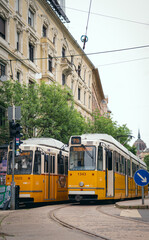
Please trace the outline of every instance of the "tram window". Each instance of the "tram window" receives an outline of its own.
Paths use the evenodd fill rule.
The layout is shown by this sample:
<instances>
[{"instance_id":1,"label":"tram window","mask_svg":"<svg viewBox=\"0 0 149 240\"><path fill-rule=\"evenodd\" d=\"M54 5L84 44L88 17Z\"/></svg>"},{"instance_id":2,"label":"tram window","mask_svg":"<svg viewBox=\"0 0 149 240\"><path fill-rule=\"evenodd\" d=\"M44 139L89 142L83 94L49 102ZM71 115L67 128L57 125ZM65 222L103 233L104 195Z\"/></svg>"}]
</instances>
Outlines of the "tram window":
<instances>
[{"instance_id":1,"label":"tram window","mask_svg":"<svg viewBox=\"0 0 149 240\"><path fill-rule=\"evenodd\" d=\"M55 173L55 156L50 156L50 173Z\"/></svg>"},{"instance_id":2,"label":"tram window","mask_svg":"<svg viewBox=\"0 0 149 240\"><path fill-rule=\"evenodd\" d=\"M58 174L64 174L64 156L60 156L58 153Z\"/></svg>"},{"instance_id":3,"label":"tram window","mask_svg":"<svg viewBox=\"0 0 149 240\"><path fill-rule=\"evenodd\" d=\"M119 172L119 159L120 157L118 153L116 151L115 153L115 171L118 172Z\"/></svg>"},{"instance_id":4,"label":"tram window","mask_svg":"<svg viewBox=\"0 0 149 240\"><path fill-rule=\"evenodd\" d=\"M122 173L122 157L120 155L119 160L120 167L119 172Z\"/></svg>"},{"instance_id":5,"label":"tram window","mask_svg":"<svg viewBox=\"0 0 149 240\"><path fill-rule=\"evenodd\" d=\"M68 158L69 157L65 156L65 175L68 175Z\"/></svg>"},{"instance_id":6,"label":"tram window","mask_svg":"<svg viewBox=\"0 0 149 240\"><path fill-rule=\"evenodd\" d=\"M44 155L44 172L47 173L48 173L48 156L50 155Z\"/></svg>"},{"instance_id":7,"label":"tram window","mask_svg":"<svg viewBox=\"0 0 149 240\"><path fill-rule=\"evenodd\" d=\"M122 163L122 172L124 175L125 171L125 159L122 155L121 159Z\"/></svg>"},{"instance_id":8,"label":"tram window","mask_svg":"<svg viewBox=\"0 0 149 240\"><path fill-rule=\"evenodd\" d=\"M107 166L108 170L112 170L112 152L110 151L108 151L106 152L107 156Z\"/></svg>"},{"instance_id":9,"label":"tram window","mask_svg":"<svg viewBox=\"0 0 149 240\"><path fill-rule=\"evenodd\" d=\"M35 156L34 165L34 169L33 173L36 174L41 174L41 152L39 151L35 151Z\"/></svg>"},{"instance_id":10,"label":"tram window","mask_svg":"<svg viewBox=\"0 0 149 240\"><path fill-rule=\"evenodd\" d=\"M128 177L129 176L131 175L130 166L130 160L127 160L128 173Z\"/></svg>"},{"instance_id":11,"label":"tram window","mask_svg":"<svg viewBox=\"0 0 149 240\"><path fill-rule=\"evenodd\" d=\"M97 166L97 170L103 170L103 149L100 145L98 148L98 155Z\"/></svg>"},{"instance_id":12,"label":"tram window","mask_svg":"<svg viewBox=\"0 0 149 240\"><path fill-rule=\"evenodd\" d=\"M136 166L134 162L132 162L132 175L133 177L136 171Z\"/></svg>"}]
</instances>

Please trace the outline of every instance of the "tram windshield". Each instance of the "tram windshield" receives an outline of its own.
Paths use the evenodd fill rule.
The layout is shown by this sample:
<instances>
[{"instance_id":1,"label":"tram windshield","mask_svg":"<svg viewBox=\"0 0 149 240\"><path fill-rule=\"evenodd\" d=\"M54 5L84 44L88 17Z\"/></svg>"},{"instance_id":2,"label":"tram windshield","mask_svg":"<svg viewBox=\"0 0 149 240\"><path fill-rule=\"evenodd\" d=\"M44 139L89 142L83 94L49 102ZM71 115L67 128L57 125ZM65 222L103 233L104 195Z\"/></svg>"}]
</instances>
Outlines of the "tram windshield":
<instances>
[{"instance_id":1,"label":"tram windshield","mask_svg":"<svg viewBox=\"0 0 149 240\"><path fill-rule=\"evenodd\" d=\"M69 168L71 170L95 170L96 166L95 156L96 148L95 146L86 146L82 145L80 146L76 146L70 147L70 151Z\"/></svg>"},{"instance_id":2,"label":"tram windshield","mask_svg":"<svg viewBox=\"0 0 149 240\"><path fill-rule=\"evenodd\" d=\"M14 174L31 174L32 170L32 166L33 152L31 151L22 151L19 156L15 156L14 170ZM12 174L12 151L10 151L8 157L8 165L7 174Z\"/></svg>"}]
</instances>

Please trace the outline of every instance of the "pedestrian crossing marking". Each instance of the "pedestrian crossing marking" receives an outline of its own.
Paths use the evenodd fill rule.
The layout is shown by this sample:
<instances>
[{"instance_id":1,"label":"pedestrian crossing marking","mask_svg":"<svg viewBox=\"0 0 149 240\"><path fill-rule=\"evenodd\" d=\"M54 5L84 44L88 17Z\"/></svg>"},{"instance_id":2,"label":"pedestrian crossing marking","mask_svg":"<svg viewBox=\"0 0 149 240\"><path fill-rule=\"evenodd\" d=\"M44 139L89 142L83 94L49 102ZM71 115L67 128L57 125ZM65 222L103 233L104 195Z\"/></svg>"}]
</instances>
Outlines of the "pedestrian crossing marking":
<instances>
[{"instance_id":1,"label":"pedestrian crossing marking","mask_svg":"<svg viewBox=\"0 0 149 240\"><path fill-rule=\"evenodd\" d=\"M120 214L120 216L126 217L137 218L142 218L139 212L137 211L139 210L134 209L130 209L132 210L128 209L126 210L122 210Z\"/></svg>"}]
</instances>

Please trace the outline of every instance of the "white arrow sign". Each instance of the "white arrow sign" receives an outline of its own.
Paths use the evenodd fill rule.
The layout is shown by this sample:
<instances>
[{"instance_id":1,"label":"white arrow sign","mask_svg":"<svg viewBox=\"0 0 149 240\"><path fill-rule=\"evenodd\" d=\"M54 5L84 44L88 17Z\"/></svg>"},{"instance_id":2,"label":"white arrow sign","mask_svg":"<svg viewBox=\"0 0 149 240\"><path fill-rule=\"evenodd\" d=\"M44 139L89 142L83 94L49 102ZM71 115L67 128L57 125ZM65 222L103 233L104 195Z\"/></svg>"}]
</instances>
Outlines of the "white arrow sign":
<instances>
[{"instance_id":1,"label":"white arrow sign","mask_svg":"<svg viewBox=\"0 0 149 240\"><path fill-rule=\"evenodd\" d=\"M147 182L147 178L145 176L145 178L141 175L138 173L137 174L142 180L142 182L146 183Z\"/></svg>"}]
</instances>

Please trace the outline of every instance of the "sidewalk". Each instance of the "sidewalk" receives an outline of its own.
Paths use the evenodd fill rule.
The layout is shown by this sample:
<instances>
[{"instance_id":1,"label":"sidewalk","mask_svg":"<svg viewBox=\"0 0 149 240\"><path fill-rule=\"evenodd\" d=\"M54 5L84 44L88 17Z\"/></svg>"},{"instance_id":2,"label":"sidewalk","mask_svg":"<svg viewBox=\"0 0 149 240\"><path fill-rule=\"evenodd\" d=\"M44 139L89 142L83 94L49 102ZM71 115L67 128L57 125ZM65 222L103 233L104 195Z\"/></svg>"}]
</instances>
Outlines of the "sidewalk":
<instances>
[{"instance_id":1,"label":"sidewalk","mask_svg":"<svg viewBox=\"0 0 149 240\"><path fill-rule=\"evenodd\" d=\"M126 200L119 202L118 202L114 205L119 208L128 209L149 209L149 198L145 198L144 200L144 204L142 204L142 198L140 199L130 200L126 201Z\"/></svg>"}]
</instances>

